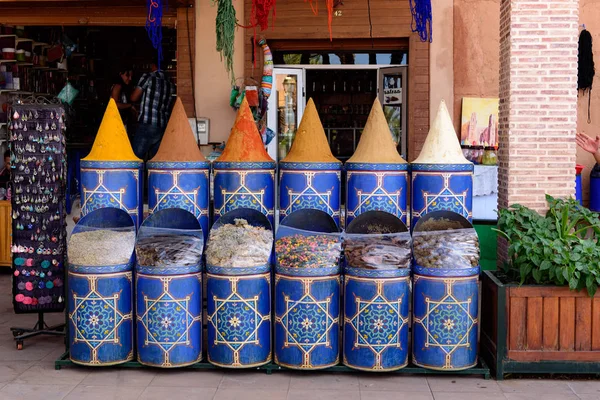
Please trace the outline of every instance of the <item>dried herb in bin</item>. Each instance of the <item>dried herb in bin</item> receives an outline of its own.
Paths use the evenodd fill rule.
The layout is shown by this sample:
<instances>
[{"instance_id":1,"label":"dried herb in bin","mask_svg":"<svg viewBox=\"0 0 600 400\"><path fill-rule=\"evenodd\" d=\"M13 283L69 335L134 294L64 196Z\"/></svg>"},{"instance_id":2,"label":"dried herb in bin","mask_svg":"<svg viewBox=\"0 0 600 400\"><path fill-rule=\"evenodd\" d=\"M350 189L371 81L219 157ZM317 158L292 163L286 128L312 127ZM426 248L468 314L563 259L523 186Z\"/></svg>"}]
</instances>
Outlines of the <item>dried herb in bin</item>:
<instances>
[{"instance_id":1,"label":"dried herb in bin","mask_svg":"<svg viewBox=\"0 0 600 400\"><path fill-rule=\"evenodd\" d=\"M338 266L341 250L340 238L334 236L322 235L305 236L303 235L293 235L279 238L275 244L275 249L279 266L289 268L321 268Z\"/></svg>"},{"instance_id":2,"label":"dried herb in bin","mask_svg":"<svg viewBox=\"0 0 600 400\"><path fill-rule=\"evenodd\" d=\"M90 266L103 266L124 264L128 263L134 250L135 240L135 231L121 231L105 229L84 231L72 234L68 244L68 258L70 264Z\"/></svg>"},{"instance_id":3,"label":"dried herb in bin","mask_svg":"<svg viewBox=\"0 0 600 400\"><path fill-rule=\"evenodd\" d=\"M349 267L372 269L388 269L409 268L411 259L411 247L410 236L407 232L402 234L376 235L375 234L367 235L350 234L345 237L344 242L344 253L346 258L346 262Z\"/></svg>"},{"instance_id":4,"label":"dried herb in bin","mask_svg":"<svg viewBox=\"0 0 600 400\"><path fill-rule=\"evenodd\" d=\"M273 239L271 231L264 228L251 226L245 219L235 219L235 224L226 224L218 228L211 231L206 253L208 264L223 267L248 267L264 265L268 262L271 254Z\"/></svg>"},{"instance_id":5,"label":"dried herb in bin","mask_svg":"<svg viewBox=\"0 0 600 400\"><path fill-rule=\"evenodd\" d=\"M429 268L439 268L460 269L476 267L479 265L479 244L477 235L474 229L461 229L441 231L414 232L413 237L413 252L416 263L421 266Z\"/></svg>"},{"instance_id":6,"label":"dried herb in bin","mask_svg":"<svg viewBox=\"0 0 600 400\"><path fill-rule=\"evenodd\" d=\"M196 265L201 261L202 253L203 239L196 236L177 234L163 234L159 235L150 235L145 237L139 238L136 247L136 251L137 261L139 265L146 266L167 267L172 266L189 266Z\"/></svg>"}]
</instances>

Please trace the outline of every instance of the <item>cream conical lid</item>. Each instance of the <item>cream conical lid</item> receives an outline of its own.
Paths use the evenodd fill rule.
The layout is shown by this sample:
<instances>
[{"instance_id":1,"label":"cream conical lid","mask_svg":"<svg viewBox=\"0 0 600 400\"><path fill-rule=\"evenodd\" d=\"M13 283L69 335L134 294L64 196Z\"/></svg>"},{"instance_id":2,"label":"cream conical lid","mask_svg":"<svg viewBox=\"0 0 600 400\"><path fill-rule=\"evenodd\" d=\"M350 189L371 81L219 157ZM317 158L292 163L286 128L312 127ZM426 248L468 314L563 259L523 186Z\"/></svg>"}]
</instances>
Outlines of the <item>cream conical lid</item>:
<instances>
[{"instance_id":1,"label":"cream conical lid","mask_svg":"<svg viewBox=\"0 0 600 400\"><path fill-rule=\"evenodd\" d=\"M223 153L215 160L219 162L273 162L274 160L270 157L265 149L261 136L258 130L246 98L245 96L237 113L236 119L232 128Z\"/></svg>"},{"instance_id":2,"label":"cream conical lid","mask_svg":"<svg viewBox=\"0 0 600 400\"><path fill-rule=\"evenodd\" d=\"M166 161L189 162L199 162L207 160L200 151L195 137L190 125L183 105L178 96L175 103L157 154L149 161Z\"/></svg>"},{"instance_id":3,"label":"cream conical lid","mask_svg":"<svg viewBox=\"0 0 600 400\"><path fill-rule=\"evenodd\" d=\"M331 152L327 138L314 103L311 97L307 104L300 124L296 132L295 137L289 152L282 162L318 162L333 163L340 162Z\"/></svg>"},{"instance_id":4,"label":"cream conical lid","mask_svg":"<svg viewBox=\"0 0 600 400\"><path fill-rule=\"evenodd\" d=\"M346 163L367 163L390 164L405 164L406 162L398 153L387 121L384 114L381 104L377 98L376 98L371 109L369 116L356 149L353 155Z\"/></svg>"},{"instance_id":5,"label":"cream conical lid","mask_svg":"<svg viewBox=\"0 0 600 400\"><path fill-rule=\"evenodd\" d=\"M444 101L442 100L439 106L438 112L434 121L430 129L420 154L418 158L412 162L415 164L472 164L464 156L450 116L448 110Z\"/></svg>"},{"instance_id":6,"label":"cream conical lid","mask_svg":"<svg viewBox=\"0 0 600 400\"><path fill-rule=\"evenodd\" d=\"M93 161L142 161L134 153L117 107L115 101L111 98L109 102L99 128L91 152L82 160Z\"/></svg>"}]
</instances>

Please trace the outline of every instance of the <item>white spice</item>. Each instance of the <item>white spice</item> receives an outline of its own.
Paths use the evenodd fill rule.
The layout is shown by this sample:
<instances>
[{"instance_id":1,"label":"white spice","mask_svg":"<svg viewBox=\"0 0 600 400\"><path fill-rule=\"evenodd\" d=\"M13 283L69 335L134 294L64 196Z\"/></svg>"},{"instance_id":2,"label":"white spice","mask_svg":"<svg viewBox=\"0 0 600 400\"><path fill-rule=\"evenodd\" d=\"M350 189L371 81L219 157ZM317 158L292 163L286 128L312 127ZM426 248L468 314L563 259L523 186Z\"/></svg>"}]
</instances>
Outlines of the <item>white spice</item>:
<instances>
[{"instance_id":1,"label":"white spice","mask_svg":"<svg viewBox=\"0 0 600 400\"><path fill-rule=\"evenodd\" d=\"M135 246L135 231L117 231L106 229L80 232L72 234L68 244L68 257L69 263L73 264L91 266L98 266L124 264L129 262Z\"/></svg>"}]
</instances>

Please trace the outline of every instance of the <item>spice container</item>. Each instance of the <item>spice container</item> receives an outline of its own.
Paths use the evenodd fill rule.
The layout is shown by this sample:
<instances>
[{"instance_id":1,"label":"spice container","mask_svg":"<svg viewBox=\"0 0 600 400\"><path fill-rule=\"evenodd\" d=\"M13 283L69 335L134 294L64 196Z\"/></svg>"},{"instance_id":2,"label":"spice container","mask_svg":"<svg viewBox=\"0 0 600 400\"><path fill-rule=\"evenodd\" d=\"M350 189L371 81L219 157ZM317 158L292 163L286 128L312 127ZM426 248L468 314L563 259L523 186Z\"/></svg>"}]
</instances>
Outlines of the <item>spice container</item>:
<instances>
[{"instance_id":1,"label":"spice container","mask_svg":"<svg viewBox=\"0 0 600 400\"><path fill-rule=\"evenodd\" d=\"M384 211L400 218L406 225L407 208L408 164L398 153L380 102L376 98L354 154L345 164L347 184L346 197L346 224L350 224L355 217L372 210Z\"/></svg>"},{"instance_id":2,"label":"spice container","mask_svg":"<svg viewBox=\"0 0 600 400\"><path fill-rule=\"evenodd\" d=\"M223 153L213 162L213 176L214 180L213 189L214 206L213 217L215 222L226 213L238 208L248 208L257 210L266 215L270 223L274 226L275 180L275 170L276 164L267 153L257 128L246 98L244 98L238 111L236 119Z\"/></svg>"},{"instance_id":3,"label":"spice container","mask_svg":"<svg viewBox=\"0 0 600 400\"><path fill-rule=\"evenodd\" d=\"M297 369L324 369L339 363L340 270L341 240L339 230L336 223L330 215L323 211L311 209L301 209L290 214L281 221L276 237L275 310L275 363L288 368Z\"/></svg>"},{"instance_id":4,"label":"spice container","mask_svg":"<svg viewBox=\"0 0 600 400\"><path fill-rule=\"evenodd\" d=\"M15 55L16 53L16 60L20 62L25 62L25 50L21 49L17 50L16 49Z\"/></svg>"},{"instance_id":5,"label":"spice container","mask_svg":"<svg viewBox=\"0 0 600 400\"><path fill-rule=\"evenodd\" d=\"M413 363L422 367L437 370L461 370L471 368L477 364L478 350L479 300L479 247L477 235L470 222L456 213L445 211L431 212L420 219L413 231L413 250L414 254L413 271Z\"/></svg>"},{"instance_id":6,"label":"spice container","mask_svg":"<svg viewBox=\"0 0 600 400\"><path fill-rule=\"evenodd\" d=\"M31 63L32 61L32 53L28 51L25 51L25 61Z\"/></svg>"},{"instance_id":7,"label":"spice container","mask_svg":"<svg viewBox=\"0 0 600 400\"><path fill-rule=\"evenodd\" d=\"M496 166L498 161L497 157L496 150L494 147L486 147L483 154L482 163L483 165Z\"/></svg>"},{"instance_id":8,"label":"spice container","mask_svg":"<svg viewBox=\"0 0 600 400\"><path fill-rule=\"evenodd\" d=\"M286 157L279 164L280 170L279 199L280 205L279 212L282 219L294 212L303 209L313 209L320 210L330 215L339 227L340 219L340 191L342 163L333 156L313 100L309 99L290 150Z\"/></svg>"},{"instance_id":9,"label":"spice container","mask_svg":"<svg viewBox=\"0 0 600 400\"><path fill-rule=\"evenodd\" d=\"M171 208L157 211L147 218L140 228L136 244L136 295L137 337L137 360L144 365L165 368L183 367L200 361L202 357L202 258L204 238L200 224L196 217L188 211L178 208Z\"/></svg>"},{"instance_id":10,"label":"spice container","mask_svg":"<svg viewBox=\"0 0 600 400\"><path fill-rule=\"evenodd\" d=\"M181 99L177 98L157 154L148 163L148 210L150 215L160 210L170 208L180 208L188 211L194 215L200 223L206 240L208 235L209 225L209 170L210 164L204 157L198 148L198 144L189 124Z\"/></svg>"},{"instance_id":11,"label":"spice container","mask_svg":"<svg viewBox=\"0 0 600 400\"><path fill-rule=\"evenodd\" d=\"M248 368L268 364L271 360L271 260L273 237L271 225L267 217L258 210L239 208L222 215L214 224L211 231L206 252L207 266L207 309L208 361L214 365L230 368Z\"/></svg>"},{"instance_id":12,"label":"spice container","mask_svg":"<svg viewBox=\"0 0 600 400\"><path fill-rule=\"evenodd\" d=\"M5 60L14 60L15 58L15 49L13 48L2 48L2 58Z\"/></svg>"},{"instance_id":13,"label":"spice container","mask_svg":"<svg viewBox=\"0 0 600 400\"><path fill-rule=\"evenodd\" d=\"M409 309L410 301L410 275L411 243L410 234L402 221L390 214L379 211L369 211L360 215L349 224L344 239L345 266L344 285L344 364L355 369L380 372L397 370L406 366L408 362Z\"/></svg>"},{"instance_id":14,"label":"spice container","mask_svg":"<svg viewBox=\"0 0 600 400\"><path fill-rule=\"evenodd\" d=\"M82 217L74 228L68 244L68 324L69 356L71 361L77 364L93 366L105 366L119 364L133 360L133 268L135 237L135 227L132 219L125 211L115 208L99 208Z\"/></svg>"}]
</instances>

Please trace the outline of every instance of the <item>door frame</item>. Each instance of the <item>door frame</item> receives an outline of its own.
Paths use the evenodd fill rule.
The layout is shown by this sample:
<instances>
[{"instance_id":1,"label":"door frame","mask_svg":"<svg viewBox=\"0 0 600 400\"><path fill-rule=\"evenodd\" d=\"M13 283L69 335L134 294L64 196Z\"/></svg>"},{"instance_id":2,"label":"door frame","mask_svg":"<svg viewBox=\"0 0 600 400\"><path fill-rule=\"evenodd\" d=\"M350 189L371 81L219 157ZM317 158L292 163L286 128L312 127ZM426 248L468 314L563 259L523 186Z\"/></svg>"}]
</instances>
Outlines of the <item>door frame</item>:
<instances>
[{"instance_id":1,"label":"door frame","mask_svg":"<svg viewBox=\"0 0 600 400\"><path fill-rule=\"evenodd\" d=\"M401 131L400 154L404 159L408 159L408 151L407 147L408 139L408 125L407 116L408 100L407 102L408 94L408 65L401 65L403 66L384 67L379 69L378 72L377 85L378 89L377 91L379 100L384 108L384 89L383 80L385 75L390 73L399 74L402 78L402 107L401 116L402 120L401 125L402 133Z\"/></svg>"}]
</instances>

